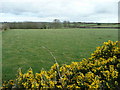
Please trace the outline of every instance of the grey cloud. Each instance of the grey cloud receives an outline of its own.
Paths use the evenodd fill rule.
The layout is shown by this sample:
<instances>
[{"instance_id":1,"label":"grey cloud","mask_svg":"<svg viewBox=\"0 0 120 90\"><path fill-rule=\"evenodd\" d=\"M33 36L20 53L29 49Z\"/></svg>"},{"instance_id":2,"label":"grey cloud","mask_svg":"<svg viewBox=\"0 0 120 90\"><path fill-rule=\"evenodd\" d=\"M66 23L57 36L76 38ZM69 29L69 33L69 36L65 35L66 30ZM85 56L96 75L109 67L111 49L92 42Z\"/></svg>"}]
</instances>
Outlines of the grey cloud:
<instances>
[{"instance_id":1,"label":"grey cloud","mask_svg":"<svg viewBox=\"0 0 120 90\"><path fill-rule=\"evenodd\" d=\"M63 20L67 19L73 21L99 21L97 22L104 20L102 19L108 16L109 18L111 14L111 18L112 17L116 15L117 15L117 3L115 2L110 2L106 0L97 2L94 0L88 1L90 0L70 0L72 1L68 0L37 0L29 2L23 2L23 0L22 0L18 2L0 2L0 8L2 11L0 10L0 13L4 13L4 15L11 17L19 17L17 16L28 17L26 16L33 18L31 17L42 18L46 20L48 20L45 18L50 18L50 17L54 18L58 17L58 18ZM105 3L103 2L106 1Z\"/></svg>"}]
</instances>

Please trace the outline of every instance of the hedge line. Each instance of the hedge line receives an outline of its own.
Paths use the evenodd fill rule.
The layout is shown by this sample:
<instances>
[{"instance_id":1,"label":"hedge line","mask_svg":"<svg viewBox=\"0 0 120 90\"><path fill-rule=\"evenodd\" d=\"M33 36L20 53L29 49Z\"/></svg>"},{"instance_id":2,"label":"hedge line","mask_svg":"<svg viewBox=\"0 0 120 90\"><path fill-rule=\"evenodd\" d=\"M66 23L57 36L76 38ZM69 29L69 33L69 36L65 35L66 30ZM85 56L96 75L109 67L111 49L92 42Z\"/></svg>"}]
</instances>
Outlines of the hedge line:
<instances>
[{"instance_id":1,"label":"hedge line","mask_svg":"<svg viewBox=\"0 0 120 90\"><path fill-rule=\"evenodd\" d=\"M18 89L20 88L29 89L33 88L40 89L52 89L50 88L59 89L74 89L78 88L83 89L89 89L93 88L102 89L107 89L109 88L119 90L120 88L120 47L118 47L118 41L114 42L113 42L109 40L108 42L104 42L102 46L101 47L97 47L95 51L92 53L90 58L86 59L84 59L80 62L73 62L69 65L64 64L61 66L57 63L54 64L49 71L46 71L42 69L40 73L36 73L34 74L31 68L25 73L24 72L23 74L21 69L18 70L18 72L17 76L15 80L4 81L3 84L2 90L3 88L3 90L7 88L11 89L14 88Z\"/></svg>"}]
</instances>

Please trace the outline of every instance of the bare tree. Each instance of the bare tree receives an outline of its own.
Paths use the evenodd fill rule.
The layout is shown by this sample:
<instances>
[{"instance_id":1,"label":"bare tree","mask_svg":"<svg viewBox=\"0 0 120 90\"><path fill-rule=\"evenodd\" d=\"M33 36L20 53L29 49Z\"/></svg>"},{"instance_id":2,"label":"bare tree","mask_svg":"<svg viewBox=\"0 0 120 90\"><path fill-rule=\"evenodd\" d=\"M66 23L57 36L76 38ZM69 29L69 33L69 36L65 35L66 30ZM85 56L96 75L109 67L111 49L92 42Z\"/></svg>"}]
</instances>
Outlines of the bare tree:
<instances>
[{"instance_id":1,"label":"bare tree","mask_svg":"<svg viewBox=\"0 0 120 90\"><path fill-rule=\"evenodd\" d=\"M59 19L54 19L53 22L53 28L61 28L62 26L62 25Z\"/></svg>"}]
</instances>

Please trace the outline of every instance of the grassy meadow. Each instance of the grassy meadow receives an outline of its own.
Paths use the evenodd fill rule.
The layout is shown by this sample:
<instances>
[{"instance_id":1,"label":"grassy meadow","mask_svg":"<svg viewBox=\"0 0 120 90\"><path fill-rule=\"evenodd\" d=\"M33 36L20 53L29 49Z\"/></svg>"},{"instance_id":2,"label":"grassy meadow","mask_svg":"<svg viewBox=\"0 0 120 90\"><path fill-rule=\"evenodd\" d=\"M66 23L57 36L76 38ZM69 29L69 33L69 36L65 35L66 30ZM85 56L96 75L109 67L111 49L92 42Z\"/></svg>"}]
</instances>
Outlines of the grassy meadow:
<instances>
[{"instance_id":1,"label":"grassy meadow","mask_svg":"<svg viewBox=\"0 0 120 90\"><path fill-rule=\"evenodd\" d=\"M2 61L3 62L2 67L3 80L14 79L18 68L22 68L24 72L30 68L31 66L34 72L39 72L43 67L46 71L47 70L56 62L50 53L51 51L59 64L69 64L74 61L80 61L84 58L86 58L90 57L90 54L94 51L96 47L102 45L102 43L109 40L116 41L118 40L118 30L116 29L82 29L76 28L78 29L13 29L5 31L2 34L2 58L3 58Z\"/></svg>"}]
</instances>

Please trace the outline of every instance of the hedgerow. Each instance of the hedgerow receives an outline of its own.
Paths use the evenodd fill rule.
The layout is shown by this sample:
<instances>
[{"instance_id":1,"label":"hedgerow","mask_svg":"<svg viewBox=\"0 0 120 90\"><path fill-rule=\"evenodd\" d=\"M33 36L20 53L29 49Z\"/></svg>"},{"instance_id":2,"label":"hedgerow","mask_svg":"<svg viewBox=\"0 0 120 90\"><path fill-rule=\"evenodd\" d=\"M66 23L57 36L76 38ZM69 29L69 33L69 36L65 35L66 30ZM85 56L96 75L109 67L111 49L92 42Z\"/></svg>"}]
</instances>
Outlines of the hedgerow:
<instances>
[{"instance_id":1,"label":"hedgerow","mask_svg":"<svg viewBox=\"0 0 120 90\"><path fill-rule=\"evenodd\" d=\"M95 51L91 54L91 57L87 59L83 59L82 61L78 62L73 62L69 65L64 64L60 66L59 65L58 63L55 63L51 68L49 71L42 69L40 73L35 73L34 75L32 68L29 69L26 73L22 73L22 70L20 69L19 68L17 76L15 80L4 81L3 84L2 89L10 88L8 89L16 88L20 88L29 89L33 88L42 89L48 89L52 88L59 89L74 89L78 88L83 89L89 89L93 88L100 89L107 89L109 88L118 90L119 88L120 90L120 47L118 47L118 41L114 42L113 42L109 40L108 42L104 42L102 46L101 47L97 47Z\"/></svg>"}]
</instances>

